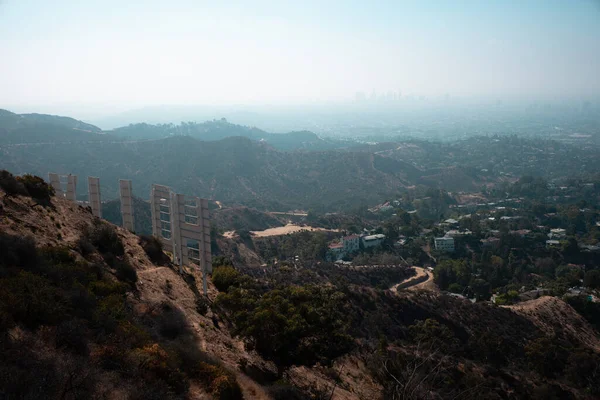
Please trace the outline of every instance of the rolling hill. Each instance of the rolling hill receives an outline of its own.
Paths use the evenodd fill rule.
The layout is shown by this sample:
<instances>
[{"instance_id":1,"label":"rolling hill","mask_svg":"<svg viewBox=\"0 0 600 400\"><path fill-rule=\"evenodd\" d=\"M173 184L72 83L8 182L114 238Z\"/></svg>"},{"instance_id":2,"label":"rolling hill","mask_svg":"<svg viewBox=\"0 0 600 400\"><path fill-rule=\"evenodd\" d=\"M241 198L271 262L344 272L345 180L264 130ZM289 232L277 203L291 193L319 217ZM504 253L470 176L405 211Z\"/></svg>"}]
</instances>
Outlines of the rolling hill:
<instances>
[{"instance_id":1,"label":"rolling hill","mask_svg":"<svg viewBox=\"0 0 600 400\"><path fill-rule=\"evenodd\" d=\"M64 117L40 114L17 114L4 110L0 109L0 144L39 143L80 141L101 141L114 139L107 135L104 135L100 128L68 117Z\"/></svg>"},{"instance_id":2,"label":"rolling hill","mask_svg":"<svg viewBox=\"0 0 600 400\"><path fill-rule=\"evenodd\" d=\"M19 181L3 171L0 187L0 295L0 397L67 399L92 398L174 399L311 399L358 400L366 398L449 399L593 399L600 393L597 374L600 362L598 332L570 306L557 298L544 297L512 307L499 307L487 302L473 303L437 292L381 290L374 287L382 279L393 278L399 282L411 275L408 267L354 269L328 264L301 267L239 268L219 264L208 279L208 296L202 296L202 273L188 266L180 273L151 241L93 217L89 209L51 195L47 185L18 185Z\"/></svg>"},{"instance_id":3,"label":"rolling hill","mask_svg":"<svg viewBox=\"0 0 600 400\"><path fill-rule=\"evenodd\" d=\"M83 143L77 142L56 145L0 147L0 166L22 174L27 172L45 176L49 171L75 174L82 177L97 176L101 178L101 191L105 199L117 197L119 179L132 179L135 196L148 199L152 183L167 184L179 192L263 209L280 210L303 208L337 209L375 202L400 190L420 175L420 170L395 160L393 168L380 166L379 156L368 153L320 152L282 152L262 143L239 137L204 143L187 136L176 136L160 140L128 143L114 142ZM85 181L79 181L78 194L85 196L86 190Z\"/></svg>"},{"instance_id":4,"label":"rolling hill","mask_svg":"<svg viewBox=\"0 0 600 400\"><path fill-rule=\"evenodd\" d=\"M257 128L233 124L224 119L202 122L201 123L189 122L183 122L179 125L171 124L161 124L155 125L143 123L132 124L107 132L116 137L131 140L142 140L166 138L172 136L189 136L202 141L216 141L231 137L243 137L267 143L271 146L280 150L327 150L341 147L343 143L332 140L326 140L319 137L314 132L302 131L283 133L270 133Z\"/></svg>"}]
</instances>

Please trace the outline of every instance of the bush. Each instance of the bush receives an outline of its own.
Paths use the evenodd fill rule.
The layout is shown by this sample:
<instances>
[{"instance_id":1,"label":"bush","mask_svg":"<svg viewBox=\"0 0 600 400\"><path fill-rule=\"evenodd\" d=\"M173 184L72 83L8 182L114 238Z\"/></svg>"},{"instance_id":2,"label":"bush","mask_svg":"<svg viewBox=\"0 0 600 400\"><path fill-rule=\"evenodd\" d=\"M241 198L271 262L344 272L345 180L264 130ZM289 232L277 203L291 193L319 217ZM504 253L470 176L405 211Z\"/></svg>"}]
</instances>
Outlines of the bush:
<instances>
[{"instance_id":1,"label":"bush","mask_svg":"<svg viewBox=\"0 0 600 400\"><path fill-rule=\"evenodd\" d=\"M138 278L136 270L126 261L117 261L115 264L116 274L117 278L122 281L127 282L131 284L135 284L137 282Z\"/></svg>"},{"instance_id":2,"label":"bush","mask_svg":"<svg viewBox=\"0 0 600 400\"><path fill-rule=\"evenodd\" d=\"M30 237L15 236L6 234L0 232L0 266L9 267L13 267L18 266L27 269L33 269L37 267L38 259L34 240Z\"/></svg>"},{"instance_id":3,"label":"bush","mask_svg":"<svg viewBox=\"0 0 600 400\"><path fill-rule=\"evenodd\" d=\"M179 368L191 377L195 378L199 378L201 364L204 363L216 365L218 363L212 357L198 348L196 341L196 337L192 335L185 336L181 336L170 342L168 349L177 356L175 357L179 362Z\"/></svg>"},{"instance_id":4,"label":"bush","mask_svg":"<svg viewBox=\"0 0 600 400\"><path fill-rule=\"evenodd\" d=\"M85 324L79 320L67 320L59 324L55 332L55 343L57 348L64 348L72 352L77 355L87 355L89 351L86 328Z\"/></svg>"},{"instance_id":5,"label":"bush","mask_svg":"<svg viewBox=\"0 0 600 400\"><path fill-rule=\"evenodd\" d=\"M177 308L167 303L163 303L161 306L160 312L155 318L159 334L164 337L170 339L174 339L182 335L191 333L186 319L183 313Z\"/></svg>"},{"instance_id":6,"label":"bush","mask_svg":"<svg viewBox=\"0 0 600 400\"><path fill-rule=\"evenodd\" d=\"M124 255L124 247L120 238L113 227L105 223L99 223L90 231L86 234L89 240L103 256L109 255L118 256Z\"/></svg>"},{"instance_id":7,"label":"bush","mask_svg":"<svg viewBox=\"0 0 600 400\"><path fill-rule=\"evenodd\" d=\"M54 325L63 319L65 316L67 301L62 295L47 279L29 272L21 271L18 275L0 280L0 310L11 315L15 322L23 324L26 328L35 329L41 325Z\"/></svg>"},{"instance_id":8,"label":"bush","mask_svg":"<svg viewBox=\"0 0 600 400\"><path fill-rule=\"evenodd\" d=\"M328 364L335 358L347 352L352 346L352 338L347 334L348 326L348 302L343 294L330 287L320 286L290 286L280 289L271 290L261 295L252 290L232 288L226 293L219 293L216 304L225 308L234 321L235 327L234 333L243 337L265 358L275 361L279 366L300 365L312 365L317 362Z\"/></svg>"},{"instance_id":9,"label":"bush","mask_svg":"<svg viewBox=\"0 0 600 400\"><path fill-rule=\"evenodd\" d=\"M37 176L27 174L17 178L18 181L23 184L28 193L31 197L39 202L46 204L50 204L50 197L54 196L55 193L54 188L47 183L41 178Z\"/></svg>"},{"instance_id":10,"label":"bush","mask_svg":"<svg viewBox=\"0 0 600 400\"><path fill-rule=\"evenodd\" d=\"M241 274L236 270L232 267L228 266L219 266L214 269L212 275L212 280L217 289L222 292L226 292L230 286L235 285L238 281Z\"/></svg>"},{"instance_id":11,"label":"bush","mask_svg":"<svg viewBox=\"0 0 600 400\"><path fill-rule=\"evenodd\" d=\"M209 307L209 303L206 297L205 297L201 295L197 297L196 302L196 310L199 314L205 316L208 311Z\"/></svg>"},{"instance_id":12,"label":"bush","mask_svg":"<svg viewBox=\"0 0 600 400\"><path fill-rule=\"evenodd\" d=\"M9 195L22 195L26 196L29 195L25 187L22 182L21 182L14 176L9 172L5 170L0 170L0 187Z\"/></svg>"},{"instance_id":13,"label":"bush","mask_svg":"<svg viewBox=\"0 0 600 400\"><path fill-rule=\"evenodd\" d=\"M110 281L101 280L93 282L89 285L91 290L95 295L99 296L104 297L108 296L112 294L125 294L127 290L127 285L120 282L114 281Z\"/></svg>"},{"instance_id":14,"label":"bush","mask_svg":"<svg viewBox=\"0 0 600 400\"><path fill-rule=\"evenodd\" d=\"M168 256L163 252L163 247L161 241L155 237L150 235L140 235L140 244L148 256L151 262L157 265L168 265L170 261Z\"/></svg>"},{"instance_id":15,"label":"bush","mask_svg":"<svg viewBox=\"0 0 600 400\"><path fill-rule=\"evenodd\" d=\"M85 237L80 237L77 242L77 247L80 253L83 257L86 257L94 253L95 249L94 245Z\"/></svg>"},{"instance_id":16,"label":"bush","mask_svg":"<svg viewBox=\"0 0 600 400\"><path fill-rule=\"evenodd\" d=\"M297 388L285 382L279 382L274 385L268 387L267 390L270 396L275 400L308 400L311 398L305 394Z\"/></svg>"},{"instance_id":17,"label":"bush","mask_svg":"<svg viewBox=\"0 0 600 400\"><path fill-rule=\"evenodd\" d=\"M242 391L237 382L234 375L223 367L202 362L199 367L200 379L201 381L208 389L215 399L224 400L239 400L243 399Z\"/></svg>"},{"instance_id":18,"label":"bush","mask_svg":"<svg viewBox=\"0 0 600 400\"><path fill-rule=\"evenodd\" d=\"M139 349L135 349L132 353L132 359L137 366L145 381L153 382L158 379L164 381L175 393L180 394L185 392L188 388L188 382L185 376L176 366L173 359L170 356L168 352L157 343Z\"/></svg>"}]
</instances>

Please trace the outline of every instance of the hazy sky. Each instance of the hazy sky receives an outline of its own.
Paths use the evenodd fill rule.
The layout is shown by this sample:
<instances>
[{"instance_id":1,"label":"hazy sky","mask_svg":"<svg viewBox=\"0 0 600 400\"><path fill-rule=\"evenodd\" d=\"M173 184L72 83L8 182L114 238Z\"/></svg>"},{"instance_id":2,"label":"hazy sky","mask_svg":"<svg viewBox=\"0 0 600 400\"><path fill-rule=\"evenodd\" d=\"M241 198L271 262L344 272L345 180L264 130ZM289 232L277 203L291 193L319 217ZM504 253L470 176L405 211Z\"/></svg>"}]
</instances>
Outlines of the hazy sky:
<instances>
[{"instance_id":1,"label":"hazy sky","mask_svg":"<svg viewBox=\"0 0 600 400\"><path fill-rule=\"evenodd\" d=\"M94 105L102 109L118 109L160 104L215 104L292 103L351 100L356 92L399 90L404 94L470 96L591 96L600 94L600 0L375 1L304 0L300 1L268 0L251 1L151 0L0 0L0 107L43 107L66 105Z\"/></svg>"}]
</instances>

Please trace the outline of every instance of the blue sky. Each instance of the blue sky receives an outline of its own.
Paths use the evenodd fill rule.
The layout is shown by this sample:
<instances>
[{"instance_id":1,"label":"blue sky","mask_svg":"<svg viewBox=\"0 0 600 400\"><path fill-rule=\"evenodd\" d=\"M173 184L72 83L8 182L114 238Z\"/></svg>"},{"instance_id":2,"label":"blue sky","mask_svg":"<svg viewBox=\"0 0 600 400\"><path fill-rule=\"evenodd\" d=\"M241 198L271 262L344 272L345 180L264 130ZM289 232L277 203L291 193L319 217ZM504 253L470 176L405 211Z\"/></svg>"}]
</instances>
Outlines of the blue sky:
<instances>
[{"instance_id":1,"label":"blue sky","mask_svg":"<svg viewBox=\"0 0 600 400\"><path fill-rule=\"evenodd\" d=\"M159 104L253 104L351 100L355 92L401 90L402 94L511 97L588 97L600 95L600 4L598 0L446 1L250 1L152 0L136 1L0 0L0 107L24 108L63 105L97 107L102 110L131 108Z\"/></svg>"}]
</instances>

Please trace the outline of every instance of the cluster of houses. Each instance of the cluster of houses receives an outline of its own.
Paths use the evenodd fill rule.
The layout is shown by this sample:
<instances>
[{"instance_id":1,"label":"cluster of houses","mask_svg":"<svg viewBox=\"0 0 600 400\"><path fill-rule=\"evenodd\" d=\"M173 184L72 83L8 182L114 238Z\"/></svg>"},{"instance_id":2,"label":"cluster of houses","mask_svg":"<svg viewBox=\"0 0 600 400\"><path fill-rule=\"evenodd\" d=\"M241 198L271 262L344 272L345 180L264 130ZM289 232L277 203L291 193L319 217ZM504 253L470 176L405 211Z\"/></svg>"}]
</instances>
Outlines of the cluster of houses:
<instances>
[{"instance_id":1,"label":"cluster of houses","mask_svg":"<svg viewBox=\"0 0 600 400\"><path fill-rule=\"evenodd\" d=\"M362 248L364 249L378 247L384 242L386 236L382 234L364 235L353 234L351 235L345 236L336 241L329 244L329 258L335 260L339 260L352 253L358 252Z\"/></svg>"}]
</instances>

